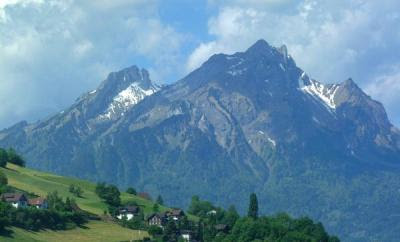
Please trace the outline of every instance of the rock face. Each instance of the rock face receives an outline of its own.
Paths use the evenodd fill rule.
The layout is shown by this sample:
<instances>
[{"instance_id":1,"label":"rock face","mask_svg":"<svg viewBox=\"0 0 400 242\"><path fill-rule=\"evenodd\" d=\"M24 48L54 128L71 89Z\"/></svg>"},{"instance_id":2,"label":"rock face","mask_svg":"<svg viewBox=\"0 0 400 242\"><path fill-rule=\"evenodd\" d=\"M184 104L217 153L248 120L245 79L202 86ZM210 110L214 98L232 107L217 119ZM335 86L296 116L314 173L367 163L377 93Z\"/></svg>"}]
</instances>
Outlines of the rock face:
<instances>
[{"instance_id":1,"label":"rock face","mask_svg":"<svg viewBox=\"0 0 400 242\"><path fill-rule=\"evenodd\" d=\"M151 82L146 71L133 67L111 74L97 89L80 97L73 106L49 119L33 124L21 123L0 132L0 146L12 146L25 155L29 166L62 174L115 183L122 187L133 186L156 195L161 194L168 204L185 206L192 195L197 195L223 206L235 204L242 212L246 210L248 196L252 191L258 194L262 212L287 211L295 215L308 215L325 223L330 231L339 234L347 241L364 241L373 240L394 241L400 237L400 191L400 133L389 121L383 106L369 97L350 79L338 84L323 84L308 77L287 53L286 47L274 48L261 39L243 53L214 55L199 68L174 84L161 88Z\"/></svg>"}]
</instances>

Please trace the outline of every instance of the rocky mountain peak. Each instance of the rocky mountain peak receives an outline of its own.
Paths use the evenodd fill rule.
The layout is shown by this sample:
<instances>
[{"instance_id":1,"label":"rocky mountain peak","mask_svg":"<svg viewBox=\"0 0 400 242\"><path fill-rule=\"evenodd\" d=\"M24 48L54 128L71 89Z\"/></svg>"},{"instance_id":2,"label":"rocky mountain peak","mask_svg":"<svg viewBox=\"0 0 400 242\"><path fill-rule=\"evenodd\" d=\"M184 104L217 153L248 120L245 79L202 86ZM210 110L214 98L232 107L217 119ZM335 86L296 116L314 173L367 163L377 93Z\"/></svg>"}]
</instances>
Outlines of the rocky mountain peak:
<instances>
[{"instance_id":1,"label":"rocky mountain peak","mask_svg":"<svg viewBox=\"0 0 400 242\"><path fill-rule=\"evenodd\" d=\"M94 94L99 93L98 101L104 104L105 110L97 118L101 120L107 120L114 119L122 115L130 108L146 97L151 95L158 91L161 87L150 80L149 74L146 69L140 69L135 65L116 72L110 73L105 81L101 84L99 88L91 93Z\"/></svg>"},{"instance_id":2,"label":"rocky mountain peak","mask_svg":"<svg viewBox=\"0 0 400 242\"><path fill-rule=\"evenodd\" d=\"M123 90L133 83L137 83L137 85L146 90L150 88L153 82L150 80L148 71L144 69L140 69L135 65L132 66L116 72L111 72L106 79L100 86L99 89L111 89L117 91Z\"/></svg>"},{"instance_id":3,"label":"rocky mountain peak","mask_svg":"<svg viewBox=\"0 0 400 242\"><path fill-rule=\"evenodd\" d=\"M263 39L261 39L257 41L245 51L248 53L257 53L270 51L274 48L272 46L268 44L268 42Z\"/></svg>"}]
</instances>

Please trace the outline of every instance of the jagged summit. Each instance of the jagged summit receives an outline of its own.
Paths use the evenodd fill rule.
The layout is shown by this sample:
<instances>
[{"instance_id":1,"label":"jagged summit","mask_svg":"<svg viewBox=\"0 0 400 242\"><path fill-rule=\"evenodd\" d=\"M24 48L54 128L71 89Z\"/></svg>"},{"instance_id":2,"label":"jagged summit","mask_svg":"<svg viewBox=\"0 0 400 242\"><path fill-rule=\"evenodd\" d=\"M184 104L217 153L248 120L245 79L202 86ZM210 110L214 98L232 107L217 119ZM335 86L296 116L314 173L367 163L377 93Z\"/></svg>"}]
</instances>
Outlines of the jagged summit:
<instances>
[{"instance_id":1,"label":"jagged summit","mask_svg":"<svg viewBox=\"0 0 400 242\"><path fill-rule=\"evenodd\" d=\"M272 49L273 48L266 40L262 39L261 39L257 41L245 51L248 52L257 52L268 51Z\"/></svg>"},{"instance_id":2,"label":"jagged summit","mask_svg":"<svg viewBox=\"0 0 400 242\"><path fill-rule=\"evenodd\" d=\"M146 97L151 95L158 91L161 87L151 81L147 70L138 68L138 67L134 65L132 66L121 70L117 72L113 72L108 75L107 79L103 81L99 88L91 92L90 94L96 95L99 102L103 102L105 105L105 110L96 117L100 120L109 120L118 118L122 115L134 105L136 104Z\"/></svg>"},{"instance_id":3,"label":"jagged summit","mask_svg":"<svg viewBox=\"0 0 400 242\"><path fill-rule=\"evenodd\" d=\"M124 89L128 86L133 83L137 83L138 86L146 90L152 87L153 84L149 77L149 74L147 70L138 68L135 64L133 66L126 68L116 72L111 72L107 77L101 84L98 89L111 89L119 91L119 90Z\"/></svg>"}]
</instances>

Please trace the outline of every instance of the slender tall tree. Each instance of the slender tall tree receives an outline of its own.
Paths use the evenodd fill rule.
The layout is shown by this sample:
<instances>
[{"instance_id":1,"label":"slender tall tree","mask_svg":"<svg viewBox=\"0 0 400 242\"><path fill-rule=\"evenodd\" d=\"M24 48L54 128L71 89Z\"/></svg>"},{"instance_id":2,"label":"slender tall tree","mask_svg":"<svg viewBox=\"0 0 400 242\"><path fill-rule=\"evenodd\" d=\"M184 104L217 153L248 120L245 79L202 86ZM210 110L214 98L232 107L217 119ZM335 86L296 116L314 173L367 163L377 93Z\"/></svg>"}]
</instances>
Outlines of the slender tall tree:
<instances>
[{"instance_id":1,"label":"slender tall tree","mask_svg":"<svg viewBox=\"0 0 400 242\"><path fill-rule=\"evenodd\" d=\"M156 203L158 203L160 205L164 205L163 199L162 199L161 195L158 195L157 200L156 198Z\"/></svg>"},{"instance_id":2,"label":"slender tall tree","mask_svg":"<svg viewBox=\"0 0 400 242\"><path fill-rule=\"evenodd\" d=\"M254 193L253 192L250 196L250 200L248 212L248 216L254 219L257 219L258 217L258 202L257 195Z\"/></svg>"}]
</instances>

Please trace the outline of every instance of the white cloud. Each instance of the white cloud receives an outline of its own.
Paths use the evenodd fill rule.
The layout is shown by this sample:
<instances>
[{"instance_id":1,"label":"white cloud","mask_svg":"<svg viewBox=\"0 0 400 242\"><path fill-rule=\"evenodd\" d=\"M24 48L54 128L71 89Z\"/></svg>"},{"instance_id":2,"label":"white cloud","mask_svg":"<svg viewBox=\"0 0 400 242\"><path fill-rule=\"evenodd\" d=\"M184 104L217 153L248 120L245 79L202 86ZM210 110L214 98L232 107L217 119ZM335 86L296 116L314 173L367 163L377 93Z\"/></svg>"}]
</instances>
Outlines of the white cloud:
<instances>
[{"instance_id":1,"label":"white cloud","mask_svg":"<svg viewBox=\"0 0 400 242\"><path fill-rule=\"evenodd\" d=\"M394 123L398 124L400 121L399 105L400 101L400 63L390 67L387 73L381 75L376 77L373 81L367 84L365 88L366 92L374 98L383 102L389 111L389 115Z\"/></svg>"},{"instance_id":2,"label":"white cloud","mask_svg":"<svg viewBox=\"0 0 400 242\"><path fill-rule=\"evenodd\" d=\"M88 54L89 51L93 49L93 43L87 40L84 40L79 43L76 44L73 48L74 55L78 58L81 58Z\"/></svg>"},{"instance_id":3,"label":"white cloud","mask_svg":"<svg viewBox=\"0 0 400 242\"><path fill-rule=\"evenodd\" d=\"M1 0L0 3L0 23L6 21L7 21L7 15L5 9L7 7L13 6L14 5L18 5L24 7L25 7L29 4L39 4L43 3L44 0Z\"/></svg>"},{"instance_id":4,"label":"white cloud","mask_svg":"<svg viewBox=\"0 0 400 242\"><path fill-rule=\"evenodd\" d=\"M97 86L101 80L105 78L107 73L135 64L142 67L149 66L153 73L161 81L177 68L181 55L179 50L186 36L179 33L170 26L163 23L158 17L157 0L139 0L96 1L88 0L0 0L0 12L4 18L0 19L0 103L0 127L5 127L23 119L33 120L45 117L46 114L53 113L71 104L80 94Z\"/></svg>"}]
</instances>

